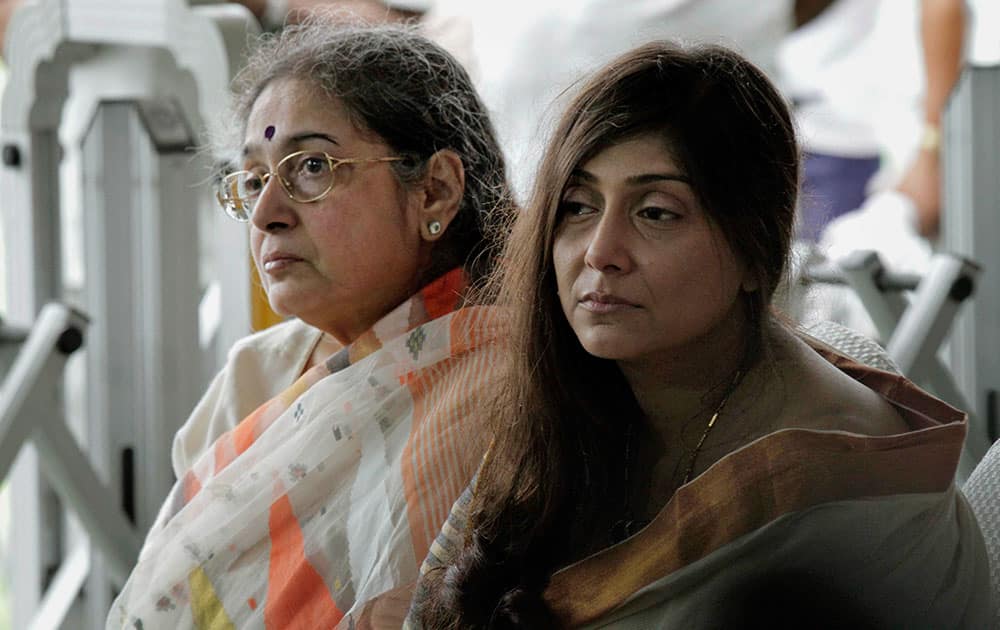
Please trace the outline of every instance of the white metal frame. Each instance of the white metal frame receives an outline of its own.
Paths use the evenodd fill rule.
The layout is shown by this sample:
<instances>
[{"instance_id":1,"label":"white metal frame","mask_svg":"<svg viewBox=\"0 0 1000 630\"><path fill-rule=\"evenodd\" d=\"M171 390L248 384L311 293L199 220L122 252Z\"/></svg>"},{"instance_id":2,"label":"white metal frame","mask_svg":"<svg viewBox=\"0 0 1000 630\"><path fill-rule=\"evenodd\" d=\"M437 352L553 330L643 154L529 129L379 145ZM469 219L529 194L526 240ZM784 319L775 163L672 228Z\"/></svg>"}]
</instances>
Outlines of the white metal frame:
<instances>
[{"instance_id":1,"label":"white metal frame","mask_svg":"<svg viewBox=\"0 0 1000 630\"><path fill-rule=\"evenodd\" d=\"M44 307L30 334L22 344L0 387L0 477L5 477L21 449L30 441L37 450L42 471L66 503L72 506L87 533L107 559L115 579L123 581L138 556L140 537L113 500L113 495L97 477L88 459L65 422L62 404L63 373L67 358L82 342L86 321L81 314L61 304L51 303ZM32 628L54 628L61 623L87 576L89 554L86 546L78 546L61 564L31 624Z\"/></svg>"},{"instance_id":2,"label":"white metal frame","mask_svg":"<svg viewBox=\"0 0 1000 630\"><path fill-rule=\"evenodd\" d=\"M997 245L1000 235L1000 91L1000 60L991 65L974 64L967 66L951 99L944 118L942 232L943 247L981 262L989 280L981 284L971 305L957 318L950 344L950 362L959 386L973 404L981 421L971 427L971 438L989 444L1000 437L1000 295L1000 250ZM982 24L996 42L1000 36L1000 26L995 21Z\"/></svg>"},{"instance_id":3,"label":"white metal frame","mask_svg":"<svg viewBox=\"0 0 1000 630\"><path fill-rule=\"evenodd\" d=\"M225 108L230 80L239 66L255 21L242 6L217 4L190 7L182 0L36 0L17 9L8 27L5 56L10 68L0 118L0 184L7 260L8 318L15 326L32 327L44 303L66 297L60 254L62 240L73 226L63 224L67 205L74 204L83 217L86 268L82 304L92 321L86 349L86 424L82 435L64 434L24 446L12 472L12 498L19 511L12 523L12 626L50 623L76 608L63 627L102 628L113 586L120 583L134 550L121 554L100 543L102 534L117 538L128 547L137 546L136 536L111 523L121 519L123 449L133 449L136 531L144 533L172 482L169 455L170 436L192 407L207 380L203 368L218 366L221 355L206 356L198 338L211 340L212 349L226 349L250 329L248 257L245 231L216 213L211 228L220 256L216 278L222 313L214 335L199 329L198 215L212 202L207 181L211 158L183 145L204 143L203 128ZM103 501L55 480L61 501L79 515L87 535L79 547L58 501L40 473L51 468L50 458L68 456L75 470L85 465L94 482L107 489ZM104 505L109 522L91 522L87 505ZM76 607L79 576L87 574L86 600Z\"/></svg>"},{"instance_id":4,"label":"white metal frame","mask_svg":"<svg viewBox=\"0 0 1000 630\"><path fill-rule=\"evenodd\" d=\"M990 445L983 438L976 410L958 386L950 368L941 359L940 350L963 303L980 289L975 280L981 270L978 265L961 257L946 253L935 253L924 276L892 273L884 267L877 253L873 251L857 251L832 267L813 267L806 270L806 280L848 284L855 292L872 320L889 356L901 373L947 402L969 414L971 428L964 447L958 473L959 480L964 481Z\"/></svg>"}]
</instances>

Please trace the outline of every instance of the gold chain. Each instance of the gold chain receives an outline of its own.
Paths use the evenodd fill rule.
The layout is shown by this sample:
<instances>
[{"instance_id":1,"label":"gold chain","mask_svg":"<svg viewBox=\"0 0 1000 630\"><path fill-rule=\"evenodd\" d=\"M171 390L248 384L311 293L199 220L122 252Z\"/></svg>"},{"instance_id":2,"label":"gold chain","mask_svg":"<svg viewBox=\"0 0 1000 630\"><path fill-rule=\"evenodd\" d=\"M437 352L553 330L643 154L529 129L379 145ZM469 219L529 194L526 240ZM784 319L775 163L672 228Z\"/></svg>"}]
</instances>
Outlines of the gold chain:
<instances>
[{"instance_id":1,"label":"gold chain","mask_svg":"<svg viewBox=\"0 0 1000 630\"><path fill-rule=\"evenodd\" d=\"M696 462L697 457L706 439L711 431L729 399L736 389L740 381L743 374L743 370L738 370L728 390L709 421L700 439L691 456L681 486L689 482Z\"/></svg>"},{"instance_id":2,"label":"gold chain","mask_svg":"<svg viewBox=\"0 0 1000 630\"><path fill-rule=\"evenodd\" d=\"M633 529L638 522L632 519L632 514L630 496L631 490L629 480L629 473L631 458L631 445L633 429L633 425L629 424L626 435L625 444L625 465L624 484L626 489L625 493L624 518L618 521L612 525L611 537L612 545L634 534ZM689 481L695 465L697 457L703 445L728 401L738 386L743 375L743 369L738 369L723 398L710 419L697 445L693 451L687 467L682 485Z\"/></svg>"}]
</instances>

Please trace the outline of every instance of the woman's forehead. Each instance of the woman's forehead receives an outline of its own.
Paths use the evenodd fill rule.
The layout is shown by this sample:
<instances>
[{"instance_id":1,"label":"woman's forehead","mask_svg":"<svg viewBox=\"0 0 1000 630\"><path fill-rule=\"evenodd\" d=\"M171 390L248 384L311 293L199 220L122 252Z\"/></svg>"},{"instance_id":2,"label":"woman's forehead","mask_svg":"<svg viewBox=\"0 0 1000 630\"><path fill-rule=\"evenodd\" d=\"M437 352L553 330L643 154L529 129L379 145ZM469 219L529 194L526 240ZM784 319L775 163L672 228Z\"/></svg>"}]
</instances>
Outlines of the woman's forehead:
<instances>
[{"instance_id":1,"label":"woman's forehead","mask_svg":"<svg viewBox=\"0 0 1000 630\"><path fill-rule=\"evenodd\" d=\"M597 179L620 179L633 178L647 172L669 174L683 181L688 181L683 163L673 150L662 134L654 132L646 132L620 139L603 147L577 164L574 174Z\"/></svg>"},{"instance_id":2,"label":"woman's forehead","mask_svg":"<svg viewBox=\"0 0 1000 630\"><path fill-rule=\"evenodd\" d=\"M251 108L244 132L243 145L243 154L247 155L279 149L295 148L308 141L315 141L337 146L349 144L360 135L342 103L337 99L326 95L304 82L297 80L283 80L269 84L261 93Z\"/></svg>"}]
</instances>

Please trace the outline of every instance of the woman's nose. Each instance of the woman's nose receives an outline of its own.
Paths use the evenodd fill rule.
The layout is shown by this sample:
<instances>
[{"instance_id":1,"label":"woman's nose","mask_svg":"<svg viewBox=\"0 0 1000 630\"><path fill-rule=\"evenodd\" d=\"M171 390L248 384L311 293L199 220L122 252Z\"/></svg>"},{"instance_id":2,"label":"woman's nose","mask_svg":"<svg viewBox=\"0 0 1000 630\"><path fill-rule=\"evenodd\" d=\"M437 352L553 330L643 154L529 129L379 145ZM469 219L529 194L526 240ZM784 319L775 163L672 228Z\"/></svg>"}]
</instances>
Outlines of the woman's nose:
<instances>
[{"instance_id":1,"label":"woman's nose","mask_svg":"<svg viewBox=\"0 0 1000 630\"><path fill-rule=\"evenodd\" d=\"M632 266L632 260L629 245L629 225L627 219L618 217L611 213L605 211L591 233L585 254L584 262L591 268L606 273L624 273L630 271Z\"/></svg>"},{"instance_id":2,"label":"woman's nose","mask_svg":"<svg viewBox=\"0 0 1000 630\"><path fill-rule=\"evenodd\" d=\"M271 177L265 183L263 188L257 198L250 220L257 229L267 232L272 232L290 228L297 224L298 220L297 212L293 207L293 202L285 193L276 177Z\"/></svg>"}]
</instances>

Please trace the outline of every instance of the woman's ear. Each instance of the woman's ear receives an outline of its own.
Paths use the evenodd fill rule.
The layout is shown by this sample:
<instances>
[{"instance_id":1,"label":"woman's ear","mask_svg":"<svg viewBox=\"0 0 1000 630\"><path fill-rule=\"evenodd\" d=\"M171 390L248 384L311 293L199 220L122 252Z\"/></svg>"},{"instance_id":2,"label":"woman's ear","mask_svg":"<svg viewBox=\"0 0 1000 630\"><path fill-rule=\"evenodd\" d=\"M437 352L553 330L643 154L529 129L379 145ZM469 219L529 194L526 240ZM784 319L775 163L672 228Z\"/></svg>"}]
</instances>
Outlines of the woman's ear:
<instances>
[{"instance_id":1,"label":"woman's ear","mask_svg":"<svg viewBox=\"0 0 1000 630\"><path fill-rule=\"evenodd\" d=\"M434 241L441 238L459 210L464 193L464 167L461 157L454 151L447 149L438 151L429 158L422 188L423 192L419 216L421 237L426 241Z\"/></svg>"}]
</instances>

